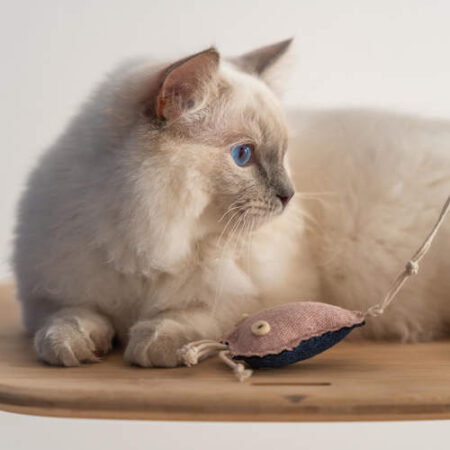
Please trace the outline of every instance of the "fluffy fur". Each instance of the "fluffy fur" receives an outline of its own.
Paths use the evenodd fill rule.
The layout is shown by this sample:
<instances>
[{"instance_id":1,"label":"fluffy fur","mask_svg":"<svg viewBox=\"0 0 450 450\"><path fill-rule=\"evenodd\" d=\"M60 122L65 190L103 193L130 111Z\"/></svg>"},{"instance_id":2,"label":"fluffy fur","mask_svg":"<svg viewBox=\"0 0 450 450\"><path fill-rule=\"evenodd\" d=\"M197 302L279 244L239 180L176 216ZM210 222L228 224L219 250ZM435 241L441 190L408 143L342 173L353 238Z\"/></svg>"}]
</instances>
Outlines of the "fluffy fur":
<instances>
[{"instance_id":1,"label":"fluffy fur","mask_svg":"<svg viewBox=\"0 0 450 450\"><path fill-rule=\"evenodd\" d=\"M450 188L450 127L446 124L371 112L297 113L290 115L295 134L289 138L282 111L267 83L288 45L286 41L226 62L213 49L172 64L138 62L121 67L104 82L58 140L44 155L31 176L19 208L14 261L25 326L34 336L38 357L52 364L71 366L95 361L110 349L114 334L126 345L125 360L145 367L177 365L176 349L191 339L217 338L237 322L243 312L250 313L270 305L303 299L321 300L361 310L378 301L399 269L427 232ZM450 325L449 292L450 251L447 225L419 277L411 282L387 314L366 327L370 336L422 340L444 335ZM232 145L249 142L254 146L254 158L248 167L238 167L229 155ZM290 171L299 192L284 209L280 198L290 196ZM287 166L285 151L289 145L291 170Z\"/></svg>"},{"instance_id":2,"label":"fluffy fur","mask_svg":"<svg viewBox=\"0 0 450 450\"><path fill-rule=\"evenodd\" d=\"M308 238L313 249L321 283L323 300L349 308L363 310L381 300L395 277L428 234L450 192L450 123L385 112L361 110L322 112L292 112L289 116L293 131L290 146L290 152L296 186L299 192L317 192L305 202L305 208L314 219ZM446 222L440 232L429 254L422 263L419 275L407 283L396 300L382 316L370 322L361 332L370 337L399 339L403 341L422 341L448 336L450 327L450 224Z\"/></svg>"}]
</instances>

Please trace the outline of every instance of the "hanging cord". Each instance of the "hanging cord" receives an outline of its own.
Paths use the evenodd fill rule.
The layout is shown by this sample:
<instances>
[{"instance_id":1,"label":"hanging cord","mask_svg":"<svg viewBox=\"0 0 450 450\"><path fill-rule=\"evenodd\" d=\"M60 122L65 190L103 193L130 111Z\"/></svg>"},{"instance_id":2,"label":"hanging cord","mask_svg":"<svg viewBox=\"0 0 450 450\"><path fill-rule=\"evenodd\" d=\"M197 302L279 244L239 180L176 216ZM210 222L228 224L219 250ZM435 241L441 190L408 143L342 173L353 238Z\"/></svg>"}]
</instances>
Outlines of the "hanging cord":
<instances>
[{"instance_id":1,"label":"hanging cord","mask_svg":"<svg viewBox=\"0 0 450 450\"><path fill-rule=\"evenodd\" d=\"M401 274L397 278L394 282L381 303L372 306L366 311L365 315L376 317L384 313L384 311L394 299L408 278L418 273L420 260L424 257L431 247L432 242L450 209L450 197L448 197L437 221L432 230L422 245L407 263L405 268Z\"/></svg>"},{"instance_id":2,"label":"hanging cord","mask_svg":"<svg viewBox=\"0 0 450 450\"><path fill-rule=\"evenodd\" d=\"M252 376L253 372L251 369L247 369L242 363L237 363L232 359L228 350L220 351L219 356L220 359L231 368L232 368L234 373L240 382L242 382Z\"/></svg>"}]
</instances>

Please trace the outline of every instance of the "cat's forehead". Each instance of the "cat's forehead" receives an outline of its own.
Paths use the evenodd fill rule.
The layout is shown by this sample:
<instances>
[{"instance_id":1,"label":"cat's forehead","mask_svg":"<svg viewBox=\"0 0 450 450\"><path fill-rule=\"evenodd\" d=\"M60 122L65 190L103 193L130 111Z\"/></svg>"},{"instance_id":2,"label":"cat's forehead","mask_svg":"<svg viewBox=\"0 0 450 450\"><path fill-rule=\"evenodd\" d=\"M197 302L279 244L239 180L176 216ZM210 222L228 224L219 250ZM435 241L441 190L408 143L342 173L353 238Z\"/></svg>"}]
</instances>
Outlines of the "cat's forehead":
<instances>
[{"instance_id":1,"label":"cat's forehead","mask_svg":"<svg viewBox=\"0 0 450 450\"><path fill-rule=\"evenodd\" d=\"M230 131L235 127L236 133L243 136L247 136L257 144L275 148L283 152L287 143L287 129L283 115L277 99L273 93L262 81L255 77L239 71L229 66L225 66L223 69L224 76L230 88L228 92L228 116Z\"/></svg>"},{"instance_id":2,"label":"cat's forehead","mask_svg":"<svg viewBox=\"0 0 450 450\"><path fill-rule=\"evenodd\" d=\"M195 141L206 143L219 147L228 146L239 143L253 143L268 156L272 156L277 158L285 152L287 144L287 129L284 118L276 97L264 83L255 77L241 72L237 69L225 64L221 69L219 88L214 97L213 101L197 115L190 117L184 122L176 122L173 126L175 133L179 133Z\"/></svg>"},{"instance_id":3,"label":"cat's forehead","mask_svg":"<svg viewBox=\"0 0 450 450\"><path fill-rule=\"evenodd\" d=\"M251 143L258 147L258 151L267 159L279 160L286 151L288 136L285 120L277 99L271 90L260 80L253 76L242 72L225 62L221 68L220 77L217 90L213 90L208 104L196 114L186 116L185 120L175 121L170 128L175 136L182 136L195 142L205 143L218 147L225 147L241 143Z\"/></svg>"}]
</instances>

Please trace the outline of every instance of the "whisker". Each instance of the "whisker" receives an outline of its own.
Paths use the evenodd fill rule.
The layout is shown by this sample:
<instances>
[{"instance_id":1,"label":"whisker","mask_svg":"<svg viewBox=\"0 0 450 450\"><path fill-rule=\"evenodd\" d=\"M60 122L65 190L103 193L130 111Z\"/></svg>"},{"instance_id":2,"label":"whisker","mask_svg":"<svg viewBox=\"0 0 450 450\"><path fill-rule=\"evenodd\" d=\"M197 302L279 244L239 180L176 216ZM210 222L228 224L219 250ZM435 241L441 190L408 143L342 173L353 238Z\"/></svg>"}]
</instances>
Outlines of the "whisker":
<instances>
[{"instance_id":1,"label":"whisker","mask_svg":"<svg viewBox=\"0 0 450 450\"><path fill-rule=\"evenodd\" d=\"M222 248L221 255L218 262L222 263L225 256L226 251L229 247L232 241L234 235L239 226L240 223L243 219L244 215L242 213L235 222L226 241ZM225 279L224 274L224 268L225 268L223 264L221 264L220 269L219 275L219 279L217 283L214 301L212 311L214 316L217 306L218 299L223 289ZM233 215L233 219L234 217L241 211L238 211Z\"/></svg>"},{"instance_id":2,"label":"whisker","mask_svg":"<svg viewBox=\"0 0 450 450\"><path fill-rule=\"evenodd\" d=\"M251 257L252 243L254 235L253 230L255 219L252 217L250 222L249 223L248 231L247 236L247 272L250 277L251 274Z\"/></svg>"},{"instance_id":3,"label":"whisker","mask_svg":"<svg viewBox=\"0 0 450 450\"><path fill-rule=\"evenodd\" d=\"M337 197L337 193L332 191L327 191L323 192L295 192L295 196L300 198L309 199L319 199L323 197Z\"/></svg>"},{"instance_id":4,"label":"whisker","mask_svg":"<svg viewBox=\"0 0 450 450\"><path fill-rule=\"evenodd\" d=\"M232 211L242 207L242 205L239 205L232 207L231 206L234 206L232 205L238 202L234 202L226 212L224 213L218 221L220 223L226 216L227 215Z\"/></svg>"},{"instance_id":5,"label":"whisker","mask_svg":"<svg viewBox=\"0 0 450 450\"><path fill-rule=\"evenodd\" d=\"M229 219L223 229L217 241L217 245L219 245L220 246L222 238L223 238L228 227L233 220L241 211L242 210L237 210L239 211L235 211L231 217Z\"/></svg>"}]
</instances>

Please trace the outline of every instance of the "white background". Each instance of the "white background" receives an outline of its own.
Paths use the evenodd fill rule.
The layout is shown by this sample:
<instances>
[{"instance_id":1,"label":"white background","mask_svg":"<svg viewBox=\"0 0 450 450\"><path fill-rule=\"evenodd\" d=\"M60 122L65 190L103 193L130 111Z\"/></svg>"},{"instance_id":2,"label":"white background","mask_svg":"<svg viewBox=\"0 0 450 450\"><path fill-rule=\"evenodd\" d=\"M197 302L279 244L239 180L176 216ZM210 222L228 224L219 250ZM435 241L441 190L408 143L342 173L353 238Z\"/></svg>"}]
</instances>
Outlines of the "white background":
<instances>
[{"instance_id":1,"label":"white background","mask_svg":"<svg viewBox=\"0 0 450 450\"><path fill-rule=\"evenodd\" d=\"M15 206L27 173L39 154L52 142L96 82L121 59L148 54L163 57L182 56L215 44L225 54L236 54L251 48L292 36L296 37L295 53L300 57L285 99L291 105L320 107L371 106L395 109L432 116L450 117L450 1L446 0L290 0L249 1L213 0L123 0L73 0L2 1L0 12L0 141L0 278L9 278L8 261ZM373 424L366 428L353 424L338 424L325 428L306 424L283 429L281 425L262 426L253 431L273 442L273 436L293 447L321 449L328 441L328 448L351 448L352 436L336 441L336 434L323 432L326 428L343 434L350 427L371 443L360 442L360 448L376 448L370 433L396 433L404 438L395 448L443 448L445 426L450 427L448 423L435 423L432 433L426 424L389 426ZM229 434L223 427L184 428L180 425L148 424L148 433L169 433L167 442L175 449L172 433L207 433L218 432L222 443L250 439L245 427L235 425ZM119 427L104 423L104 427L90 428L89 438L98 444L101 434L118 435L117 448L124 448L119 433L145 433L146 427L124 423ZM23 426L30 428L39 419L29 418L25 423L15 416L0 415L0 429L7 426L10 434ZM85 448L69 438L64 446L58 432L65 428L58 424L53 442L60 442L47 448ZM35 438L21 429L22 446L8 445L8 449L27 448L23 440ZM421 429L428 437L421 442L414 433ZM216 447L200 440L197 449ZM44 448L44 438L37 440L35 448ZM315 432L321 444L316 446L311 443ZM295 429L299 434L294 443ZM284 439L282 432L289 429ZM383 449L393 448L384 444Z\"/></svg>"},{"instance_id":2,"label":"white background","mask_svg":"<svg viewBox=\"0 0 450 450\"><path fill-rule=\"evenodd\" d=\"M46 418L0 413L1 448L5 450L185 450L448 450L449 421L360 423L210 423L80 420Z\"/></svg>"}]
</instances>

